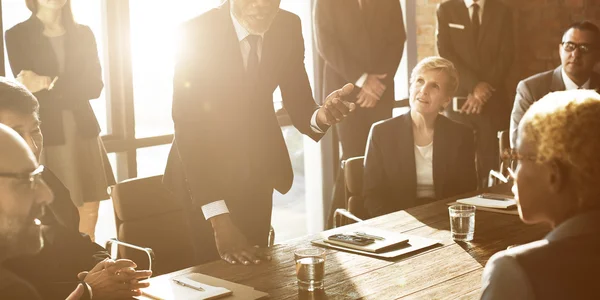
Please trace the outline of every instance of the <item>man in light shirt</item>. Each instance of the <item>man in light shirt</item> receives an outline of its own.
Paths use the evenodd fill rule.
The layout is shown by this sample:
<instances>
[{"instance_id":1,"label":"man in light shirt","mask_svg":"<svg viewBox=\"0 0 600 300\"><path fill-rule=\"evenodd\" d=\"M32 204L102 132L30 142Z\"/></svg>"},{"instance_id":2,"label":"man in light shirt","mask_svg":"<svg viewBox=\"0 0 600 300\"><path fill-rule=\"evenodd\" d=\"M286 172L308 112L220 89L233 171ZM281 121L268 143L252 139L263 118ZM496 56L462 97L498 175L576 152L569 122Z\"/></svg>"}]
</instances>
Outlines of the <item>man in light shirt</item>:
<instances>
[{"instance_id":1,"label":"man in light shirt","mask_svg":"<svg viewBox=\"0 0 600 300\"><path fill-rule=\"evenodd\" d=\"M562 65L553 70L534 75L519 82L511 116L510 133L511 148L515 148L518 135L518 126L523 116L532 104L550 92L577 89L587 89L600 90L600 74L594 72L594 67L600 60L600 31L598 27L589 21L583 21L572 24L563 34L562 41L559 45L559 52Z\"/></svg>"},{"instance_id":2,"label":"man in light shirt","mask_svg":"<svg viewBox=\"0 0 600 300\"><path fill-rule=\"evenodd\" d=\"M223 5L185 23L182 27L182 46L178 55L174 75L173 118L175 126L175 136L165 172L164 182L186 209L196 255L196 264L220 258L230 263L254 264L269 258L261 255L256 246L266 246L270 227L273 189L286 194L294 180L288 152L273 107L273 92L278 86L281 90L283 105L295 127L301 132L318 141L330 126L342 120L355 109L355 105L342 99L353 91L353 84L348 84L329 95L320 108L315 103L304 65L304 47L300 19L295 15L279 9L280 0L229 0Z\"/></svg>"}]
</instances>

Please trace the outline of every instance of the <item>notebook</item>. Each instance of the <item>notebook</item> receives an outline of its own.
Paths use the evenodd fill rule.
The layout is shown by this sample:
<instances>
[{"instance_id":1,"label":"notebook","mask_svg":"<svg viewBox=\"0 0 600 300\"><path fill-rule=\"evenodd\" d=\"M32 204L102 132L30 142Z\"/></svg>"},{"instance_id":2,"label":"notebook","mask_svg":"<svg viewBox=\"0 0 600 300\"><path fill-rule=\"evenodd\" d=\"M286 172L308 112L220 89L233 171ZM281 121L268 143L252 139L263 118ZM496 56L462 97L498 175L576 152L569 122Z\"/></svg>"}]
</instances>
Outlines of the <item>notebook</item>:
<instances>
[{"instance_id":1,"label":"notebook","mask_svg":"<svg viewBox=\"0 0 600 300\"><path fill-rule=\"evenodd\" d=\"M330 235L326 238L322 240L326 243L331 244L341 247L349 248L368 252L377 253L385 252L389 249L408 243L409 238L405 235L389 231L372 228L364 228L361 230L342 232L344 234L374 239L374 243L366 245L357 245L330 239L328 238L335 234Z\"/></svg>"},{"instance_id":2,"label":"notebook","mask_svg":"<svg viewBox=\"0 0 600 300\"><path fill-rule=\"evenodd\" d=\"M159 276L150 280L151 284L148 288L142 289L143 295L140 299L162 299L166 300L175 299L193 300L210 299L219 299L223 298L230 299L259 299L268 296L268 294L254 290L254 288L197 273L192 273L173 277L167 277ZM202 288L206 291L199 291L188 286L184 286L176 281Z\"/></svg>"},{"instance_id":3,"label":"notebook","mask_svg":"<svg viewBox=\"0 0 600 300\"><path fill-rule=\"evenodd\" d=\"M344 247L325 242L326 238L334 233L329 232L321 233L321 238L311 241L312 245L322 246L370 256L381 258L390 259L424 250L437 245L440 245L440 241L428 238L392 232L386 230L380 230L385 232L401 236L408 239L408 242L403 243L382 252L377 253ZM361 227L355 231L373 233L377 232L381 234L379 229L368 227Z\"/></svg>"},{"instance_id":4,"label":"notebook","mask_svg":"<svg viewBox=\"0 0 600 300\"><path fill-rule=\"evenodd\" d=\"M516 200L513 199L501 200L490 199L477 196L473 197L461 199L455 201L461 204L466 204L473 205L479 207L491 208L500 209L511 209L516 208Z\"/></svg>"}]
</instances>

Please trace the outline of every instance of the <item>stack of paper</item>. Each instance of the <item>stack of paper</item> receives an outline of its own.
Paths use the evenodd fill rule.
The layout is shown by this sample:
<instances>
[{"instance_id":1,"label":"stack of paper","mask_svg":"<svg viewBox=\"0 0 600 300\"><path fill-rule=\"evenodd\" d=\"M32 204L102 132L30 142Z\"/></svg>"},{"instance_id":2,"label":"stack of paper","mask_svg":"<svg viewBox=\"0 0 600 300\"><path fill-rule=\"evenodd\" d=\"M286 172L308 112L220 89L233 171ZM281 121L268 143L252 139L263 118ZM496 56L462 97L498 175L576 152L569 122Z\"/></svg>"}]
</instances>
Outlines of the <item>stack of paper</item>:
<instances>
[{"instance_id":1,"label":"stack of paper","mask_svg":"<svg viewBox=\"0 0 600 300\"><path fill-rule=\"evenodd\" d=\"M472 205L479 207L491 208L502 209L511 209L516 207L516 202L514 199L508 200L499 200L489 199L477 196L458 200L456 202L463 204L467 204Z\"/></svg>"},{"instance_id":2,"label":"stack of paper","mask_svg":"<svg viewBox=\"0 0 600 300\"><path fill-rule=\"evenodd\" d=\"M157 277L150 280L151 284L149 288L143 289L143 296L139 299L150 299L169 300L173 299L192 300L218 299L223 298L235 300L236 299L250 299L248 300L259 299L268 296L268 294L258 291L251 287L238 284L217 278L197 273L191 273L174 277L162 276Z\"/></svg>"}]
</instances>

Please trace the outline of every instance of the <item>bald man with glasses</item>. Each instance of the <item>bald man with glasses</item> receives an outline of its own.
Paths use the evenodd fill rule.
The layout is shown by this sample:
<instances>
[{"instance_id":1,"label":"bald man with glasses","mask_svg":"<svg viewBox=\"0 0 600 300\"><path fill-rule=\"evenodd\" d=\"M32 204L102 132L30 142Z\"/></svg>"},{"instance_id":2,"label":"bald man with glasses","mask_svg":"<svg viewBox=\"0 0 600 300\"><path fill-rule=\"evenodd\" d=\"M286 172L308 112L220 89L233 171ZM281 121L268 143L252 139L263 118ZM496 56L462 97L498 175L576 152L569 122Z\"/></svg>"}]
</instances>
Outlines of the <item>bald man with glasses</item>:
<instances>
[{"instance_id":1,"label":"bald man with glasses","mask_svg":"<svg viewBox=\"0 0 600 300\"><path fill-rule=\"evenodd\" d=\"M582 21L573 24L566 30L559 45L559 52L561 60L561 65L555 69L534 75L520 82L517 87L517 91L511 116L510 133L510 140L511 148L515 148L517 139L519 123L530 106L550 92L580 89L589 89L600 91L600 74L594 72L594 67L600 60L600 29L594 24L588 21Z\"/></svg>"}]
</instances>

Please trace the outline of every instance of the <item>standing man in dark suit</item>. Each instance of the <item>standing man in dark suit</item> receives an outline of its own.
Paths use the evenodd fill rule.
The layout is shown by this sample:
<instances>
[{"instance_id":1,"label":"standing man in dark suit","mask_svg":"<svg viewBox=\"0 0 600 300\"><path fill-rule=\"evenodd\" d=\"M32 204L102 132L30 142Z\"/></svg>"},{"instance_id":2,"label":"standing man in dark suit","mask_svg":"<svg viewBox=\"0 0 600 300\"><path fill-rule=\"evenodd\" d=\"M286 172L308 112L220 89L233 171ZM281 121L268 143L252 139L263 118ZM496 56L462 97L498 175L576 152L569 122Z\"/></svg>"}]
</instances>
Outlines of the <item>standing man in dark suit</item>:
<instances>
[{"instance_id":1,"label":"standing man in dark suit","mask_svg":"<svg viewBox=\"0 0 600 300\"><path fill-rule=\"evenodd\" d=\"M177 58L174 79L173 118L175 125L175 137L165 173L164 182L186 206L198 264L220 257L230 263L257 264L262 257L255 246L266 246L271 218L273 188L284 194L291 188L293 174L288 152L273 108L272 93L280 86L284 106L296 129L318 141L330 125L338 122L355 109L355 105L341 99L352 92L353 85L349 84L329 95L321 108L315 104L304 65L304 44L299 17L279 8L280 0L231 0L183 25L183 47Z\"/></svg>"},{"instance_id":2,"label":"standing man in dark suit","mask_svg":"<svg viewBox=\"0 0 600 300\"><path fill-rule=\"evenodd\" d=\"M497 166L498 158L498 151L497 130L508 127L502 112L508 110L503 89L506 77L514 57L514 46L512 24L512 11L499 0L450 0L439 5L437 12L438 23L437 32L437 43L439 54L453 62L459 72L460 78L459 88L456 95L467 97L466 103L456 113L450 105L446 110L447 116L456 121L470 125L476 131L478 171L481 185L487 179L489 171Z\"/></svg>"},{"instance_id":3,"label":"standing man in dark suit","mask_svg":"<svg viewBox=\"0 0 600 300\"><path fill-rule=\"evenodd\" d=\"M327 95L347 82L353 82L359 89L355 92L357 111L344 122L336 126L343 152L343 159L364 155L367 138L371 125L375 122L392 117L394 97L394 77L401 60L406 38L401 7L398 0L316 0L314 10L315 34L318 50L325 63L323 74L323 96Z\"/></svg>"},{"instance_id":4,"label":"standing man in dark suit","mask_svg":"<svg viewBox=\"0 0 600 300\"><path fill-rule=\"evenodd\" d=\"M511 148L516 148L518 126L523 116L532 104L551 92L578 89L589 89L600 90L600 74L593 71L594 67L600 60L600 29L588 20L572 24L564 33L559 48L559 52L561 60L561 66L549 71L537 74L519 82L511 116L510 133Z\"/></svg>"},{"instance_id":5,"label":"standing man in dark suit","mask_svg":"<svg viewBox=\"0 0 600 300\"><path fill-rule=\"evenodd\" d=\"M357 111L336 127L342 150L342 160L364 155L369 131L373 123L392 117L392 111L395 98L394 89L394 78L402 57L406 36L402 12L399 0L317 0L314 4L314 28L318 51L324 61L323 76L323 97L335 90L348 81L359 87L351 96L353 100L358 106ZM344 183L343 172L338 171L333 196L331 211L344 206Z\"/></svg>"}]
</instances>

